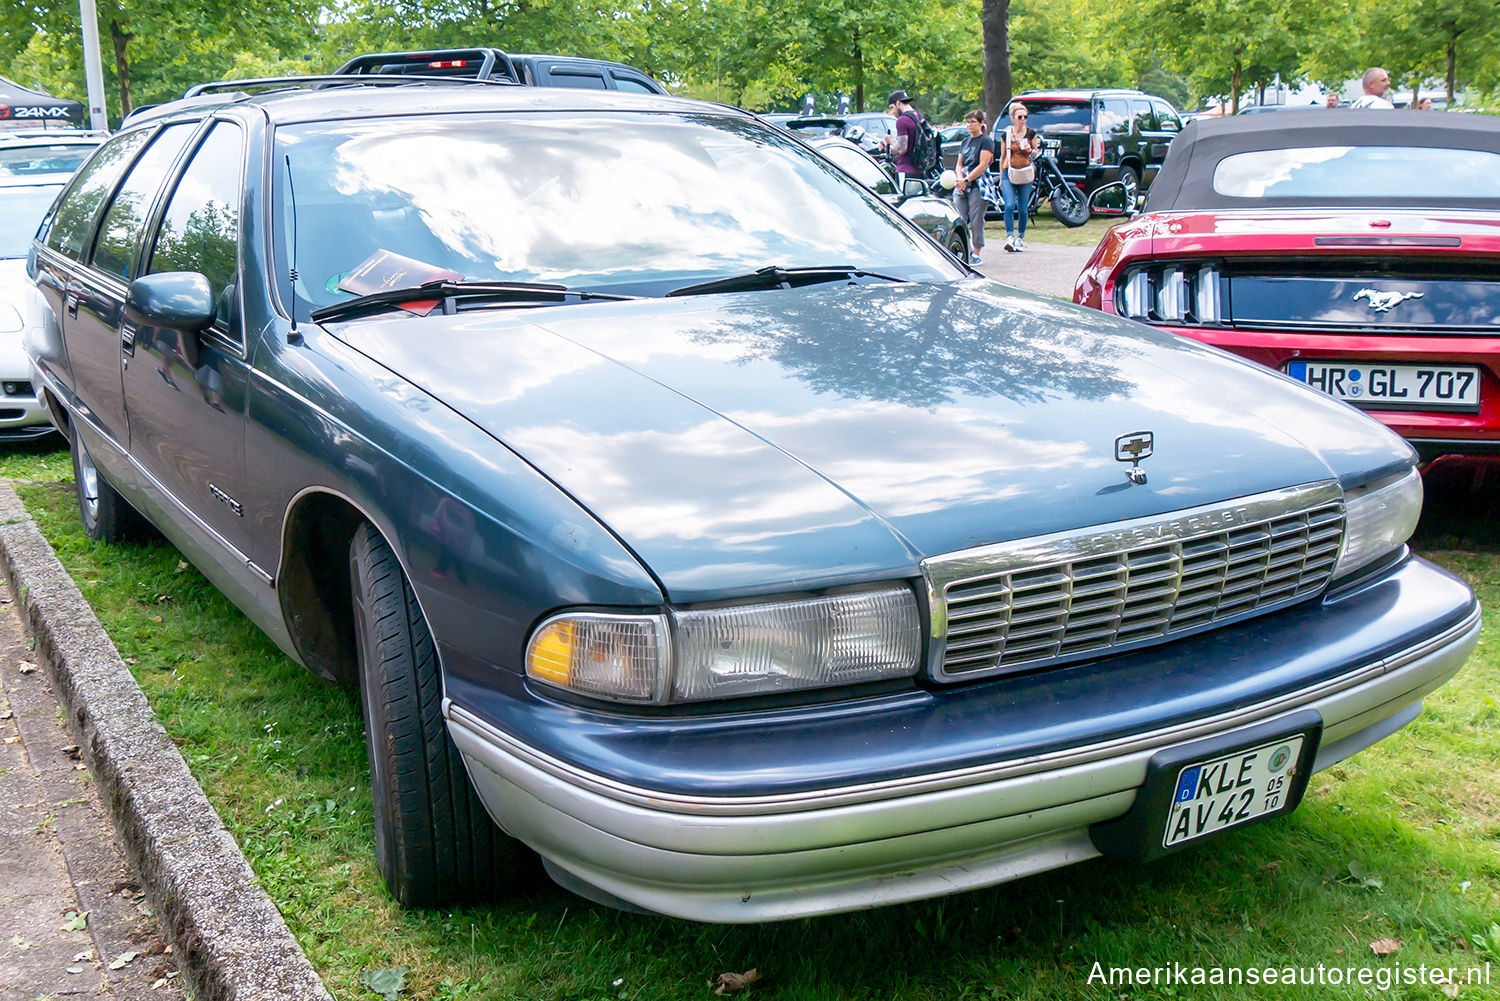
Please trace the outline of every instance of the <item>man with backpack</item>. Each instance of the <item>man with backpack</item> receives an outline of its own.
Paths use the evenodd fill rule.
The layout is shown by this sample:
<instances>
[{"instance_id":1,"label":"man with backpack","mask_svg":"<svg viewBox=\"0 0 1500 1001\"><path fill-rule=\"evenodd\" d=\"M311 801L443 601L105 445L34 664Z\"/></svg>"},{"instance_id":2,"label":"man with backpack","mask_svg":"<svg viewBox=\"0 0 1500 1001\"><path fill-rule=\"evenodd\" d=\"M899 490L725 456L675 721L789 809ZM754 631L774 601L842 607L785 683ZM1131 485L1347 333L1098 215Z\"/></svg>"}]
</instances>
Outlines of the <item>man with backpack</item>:
<instances>
[{"instance_id":1,"label":"man with backpack","mask_svg":"<svg viewBox=\"0 0 1500 1001\"><path fill-rule=\"evenodd\" d=\"M881 149L890 152L897 173L925 177L934 175L940 162L940 153L936 131L911 104L907 92L898 88L890 94L888 111L896 117L896 132L894 136L889 134L881 140Z\"/></svg>"}]
</instances>

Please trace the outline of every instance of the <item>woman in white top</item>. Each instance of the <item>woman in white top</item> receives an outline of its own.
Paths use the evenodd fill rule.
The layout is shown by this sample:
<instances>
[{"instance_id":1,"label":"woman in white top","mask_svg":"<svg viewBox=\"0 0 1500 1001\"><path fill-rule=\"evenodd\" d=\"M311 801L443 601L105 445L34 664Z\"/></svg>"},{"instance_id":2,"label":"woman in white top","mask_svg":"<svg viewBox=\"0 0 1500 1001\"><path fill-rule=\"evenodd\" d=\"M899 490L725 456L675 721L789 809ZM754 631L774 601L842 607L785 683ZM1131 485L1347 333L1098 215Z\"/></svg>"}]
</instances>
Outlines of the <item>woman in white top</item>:
<instances>
[{"instance_id":1,"label":"woman in white top","mask_svg":"<svg viewBox=\"0 0 1500 1001\"><path fill-rule=\"evenodd\" d=\"M1001 186L1004 205L1004 219L1006 231L1005 251L1021 251L1025 249L1024 236L1028 224L1031 187L1034 182L1033 157L1040 151L1038 134L1027 126L1028 108L1018 102L1012 104L1009 109L1011 124L1002 131L1000 142Z\"/></svg>"}]
</instances>

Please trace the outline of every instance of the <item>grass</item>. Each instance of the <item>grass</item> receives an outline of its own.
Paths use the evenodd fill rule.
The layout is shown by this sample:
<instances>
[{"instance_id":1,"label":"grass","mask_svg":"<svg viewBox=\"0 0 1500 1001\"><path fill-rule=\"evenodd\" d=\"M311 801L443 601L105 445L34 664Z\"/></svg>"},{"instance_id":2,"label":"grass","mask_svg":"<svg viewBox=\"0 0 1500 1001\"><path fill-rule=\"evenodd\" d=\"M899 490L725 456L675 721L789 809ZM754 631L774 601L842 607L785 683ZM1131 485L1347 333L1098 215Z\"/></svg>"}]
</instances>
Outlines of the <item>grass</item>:
<instances>
[{"instance_id":1,"label":"grass","mask_svg":"<svg viewBox=\"0 0 1500 1001\"><path fill-rule=\"evenodd\" d=\"M287 660L163 541L113 548L89 542L79 528L65 451L39 451L0 460L0 475L12 476L38 524L95 608L168 730L327 985L341 999L372 998L359 974L387 967L408 967L406 997L424 999L686 999L713 996L706 984L722 972L758 969L765 978L748 992L759 999L961 1001L965 999L1365 998L1373 991L1359 986L1113 988L1088 980L1096 962L1109 966L1213 965L1383 968L1491 964L1491 987L1463 987L1462 998L1500 998L1500 893L1500 630L1488 615L1479 651L1460 677L1430 697L1423 718L1393 738L1315 778L1298 812L1146 867L1096 862L987 890L865 913L750 927L714 927L613 912L548 887L492 906L437 912L402 912L385 893L374 870L369 792L358 703L352 692L317 680ZM1478 495L1455 483L1435 488L1418 540L1428 554L1472 582L1489 608L1500 607L1500 506L1494 486ZM1442 998L1436 987L1397 987L1380 998ZM1385 937L1403 943L1392 957L1373 956L1369 944Z\"/></svg>"},{"instance_id":2,"label":"grass","mask_svg":"<svg viewBox=\"0 0 1500 1001\"><path fill-rule=\"evenodd\" d=\"M1026 236L1028 243L1044 243L1091 248L1097 245L1106 230L1120 221L1119 218L1093 217L1081 227L1075 228L1066 227L1052 215L1050 208L1044 208L1028 225ZM1003 221L990 219L985 228L986 244L997 249L1004 241L1005 231Z\"/></svg>"}]
</instances>

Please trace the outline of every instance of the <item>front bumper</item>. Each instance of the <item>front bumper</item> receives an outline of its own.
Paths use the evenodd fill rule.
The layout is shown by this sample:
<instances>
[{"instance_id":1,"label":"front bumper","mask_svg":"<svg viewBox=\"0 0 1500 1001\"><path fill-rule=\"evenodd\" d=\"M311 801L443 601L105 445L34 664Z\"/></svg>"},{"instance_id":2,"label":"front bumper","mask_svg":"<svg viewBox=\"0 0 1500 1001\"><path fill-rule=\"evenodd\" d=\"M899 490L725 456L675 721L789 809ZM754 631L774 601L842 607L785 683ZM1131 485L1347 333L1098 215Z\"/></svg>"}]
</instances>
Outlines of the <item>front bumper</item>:
<instances>
[{"instance_id":1,"label":"front bumper","mask_svg":"<svg viewBox=\"0 0 1500 1001\"><path fill-rule=\"evenodd\" d=\"M482 800L507 831L536 849L576 887L644 909L694 920L732 923L776 920L890 904L990 885L1097 856L1088 829L1128 811L1154 754L1167 747L1225 733L1311 709L1325 725L1315 768L1324 768L1378 740L1416 717L1421 697L1455 674L1478 640L1479 611L1466 587L1438 569L1414 559L1351 593L1323 600L1364 621L1359 651L1337 642L1311 650L1281 643L1278 614L1247 623L1270 677L1278 678L1276 695L1226 700L1187 719L1161 704L1162 725L1038 753L1009 752L981 764L824 788L740 795L694 795L626 782L567 761L449 701L448 725ZM1285 686L1288 666L1312 680L1301 686ZM1167 652L1199 642L1192 639L1155 649ZM872 746L892 735L871 732ZM997 733L997 744L1016 736Z\"/></svg>"}]
</instances>

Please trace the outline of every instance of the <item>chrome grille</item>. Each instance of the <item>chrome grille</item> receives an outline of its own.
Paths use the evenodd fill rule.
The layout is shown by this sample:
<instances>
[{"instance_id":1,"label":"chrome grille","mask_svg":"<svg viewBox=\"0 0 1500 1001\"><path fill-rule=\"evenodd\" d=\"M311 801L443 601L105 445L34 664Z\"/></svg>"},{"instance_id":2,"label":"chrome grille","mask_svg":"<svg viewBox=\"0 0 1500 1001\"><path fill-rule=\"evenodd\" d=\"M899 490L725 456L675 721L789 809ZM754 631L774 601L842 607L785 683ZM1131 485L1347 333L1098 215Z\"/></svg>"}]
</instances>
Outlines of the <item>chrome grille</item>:
<instances>
[{"instance_id":1,"label":"chrome grille","mask_svg":"<svg viewBox=\"0 0 1500 1001\"><path fill-rule=\"evenodd\" d=\"M933 607L934 677L950 680L1029 669L1165 639L1238 620L1316 594L1326 587L1341 549L1344 527L1343 497L1337 485L1325 482L1183 512L952 554L924 563Z\"/></svg>"}]
</instances>

